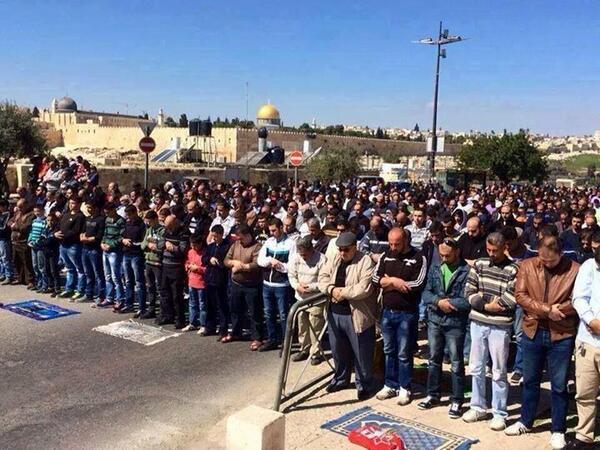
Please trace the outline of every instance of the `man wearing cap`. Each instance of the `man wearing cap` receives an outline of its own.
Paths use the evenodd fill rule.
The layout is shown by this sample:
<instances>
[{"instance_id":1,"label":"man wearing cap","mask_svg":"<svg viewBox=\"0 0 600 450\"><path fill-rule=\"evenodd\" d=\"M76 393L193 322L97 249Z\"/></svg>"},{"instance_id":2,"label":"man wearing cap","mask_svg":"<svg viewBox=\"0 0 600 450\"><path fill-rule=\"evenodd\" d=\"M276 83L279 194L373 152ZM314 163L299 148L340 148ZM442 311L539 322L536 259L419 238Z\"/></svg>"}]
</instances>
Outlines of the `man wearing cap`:
<instances>
[{"instance_id":1,"label":"man wearing cap","mask_svg":"<svg viewBox=\"0 0 600 450\"><path fill-rule=\"evenodd\" d=\"M398 405L408 405L411 400L411 388L413 365L413 358L417 340L420 296L426 282L427 264L425 256L410 245L409 234L404 228L394 228L388 233L389 250L384 253L379 260L373 276L373 285L382 289L382 305L381 332L383 337L385 360L385 385L377 394L379 401L399 396Z\"/></svg>"},{"instance_id":2,"label":"man wearing cap","mask_svg":"<svg viewBox=\"0 0 600 450\"><path fill-rule=\"evenodd\" d=\"M372 368L375 339L375 327L377 311L376 291L371 281L375 264L370 257L356 249L356 235L350 232L343 232L336 240L338 251L334 257L329 259L319 275L319 290L330 296L331 300L328 312L328 331L335 367L335 374L326 391L330 393L348 388L353 364L355 369L355 379L358 399L363 400L371 396L372 382Z\"/></svg>"}]
</instances>

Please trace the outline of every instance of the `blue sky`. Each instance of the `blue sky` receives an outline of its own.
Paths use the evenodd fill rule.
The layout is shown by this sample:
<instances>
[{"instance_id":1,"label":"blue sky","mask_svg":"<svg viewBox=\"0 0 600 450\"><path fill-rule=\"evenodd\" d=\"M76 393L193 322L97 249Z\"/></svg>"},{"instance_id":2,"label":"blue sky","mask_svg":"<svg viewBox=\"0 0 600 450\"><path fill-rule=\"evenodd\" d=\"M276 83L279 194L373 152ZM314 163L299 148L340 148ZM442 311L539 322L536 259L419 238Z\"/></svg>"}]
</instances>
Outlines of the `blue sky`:
<instances>
[{"instance_id":1,"label":"blue sky","mask_svg":"<svg viewBox=\"0 0 600 450\"><path fill-rule=\"evenodd\" d=\"M92 0L0 1L0 52L3 64L0 73L0 98L31 106L42 106L68 93L85 109L155 114L160 107L177 119L183 111L190 117L246 116L245 83L249 82L249 107L251 119L260 105L270 99L280 110L285 124L299 124L313 120L326 124L349 123L373 126L430 127L435 56L433 47L411 44L411 40L436 34L440 19L451 32L471 39L447 47L448 59L442 60L439 125L450 130L494 130L526 128L549 134L588 134L600 128L600 0L563 0L347 1L215 1Z\"/></svg>"}]
</instances>

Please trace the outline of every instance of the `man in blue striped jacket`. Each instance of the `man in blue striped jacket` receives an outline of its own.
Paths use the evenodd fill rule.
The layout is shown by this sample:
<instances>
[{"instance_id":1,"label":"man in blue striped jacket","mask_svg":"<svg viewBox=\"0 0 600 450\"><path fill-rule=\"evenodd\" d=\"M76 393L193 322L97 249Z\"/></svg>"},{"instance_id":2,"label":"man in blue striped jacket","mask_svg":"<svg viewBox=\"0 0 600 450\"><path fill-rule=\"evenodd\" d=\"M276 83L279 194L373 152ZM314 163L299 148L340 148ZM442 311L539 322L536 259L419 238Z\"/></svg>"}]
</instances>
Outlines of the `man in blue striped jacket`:
<instances>
[{"instance_id":1,"label":"man in blue striped jacket","mask_svg":"<svg viewBox=\"0 0 600 450\"><path fill-rule=\"evenodd\" d=\"M507 377L507 361L516 305L514 292L518 265L507 257L507 241L501 233L495 231L486 238L486 250L489 257L476 260L470 271L465 288L465 295L471 306L471 341L470 366L472 378L472 393L470 409L463 415L464 422L474 422L487 419L486 384L486 366L489 354L492 361L492 410L493 418L489 427L496 432L504 429L507 412L508 382Z\"/></svg>"}]
</instances>

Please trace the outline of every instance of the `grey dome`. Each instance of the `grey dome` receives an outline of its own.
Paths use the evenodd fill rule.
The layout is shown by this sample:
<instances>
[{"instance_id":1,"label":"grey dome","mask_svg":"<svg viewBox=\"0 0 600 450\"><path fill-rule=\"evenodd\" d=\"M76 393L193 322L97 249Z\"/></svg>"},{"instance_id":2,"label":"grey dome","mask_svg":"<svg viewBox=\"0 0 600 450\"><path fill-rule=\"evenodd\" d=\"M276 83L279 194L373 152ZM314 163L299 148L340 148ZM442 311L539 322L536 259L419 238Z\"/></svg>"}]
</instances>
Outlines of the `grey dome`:
<instances>
[{"instance_id":1,"label":"grey dome","mask_svg":"<svg viewBox=\"0 0 600 450\"><path fill-rule=\"evenodd\" d=\"M71 98L66 96L64 97L58 101L56 109L59 112L76 112L77 110L77 105L75 101Z\"/></svg>"}]
</instances>

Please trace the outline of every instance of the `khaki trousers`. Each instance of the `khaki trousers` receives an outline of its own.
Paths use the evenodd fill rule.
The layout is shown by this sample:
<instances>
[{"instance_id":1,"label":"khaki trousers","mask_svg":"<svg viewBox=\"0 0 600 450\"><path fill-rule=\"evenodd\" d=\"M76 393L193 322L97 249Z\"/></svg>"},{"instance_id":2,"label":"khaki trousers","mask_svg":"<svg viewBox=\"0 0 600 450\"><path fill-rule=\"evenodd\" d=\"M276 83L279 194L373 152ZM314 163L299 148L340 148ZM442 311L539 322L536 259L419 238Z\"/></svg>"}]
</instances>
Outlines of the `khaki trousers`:
<instances>
[{"instance_id":1,"label":"khaki trousers","mask_svg":"<svg viewBox=\"0 0 600 450\"><path fill-rule=\"evenodd\" d=\"M298 314L298 337L301 351L309 351L311 356L317 354L319 345L318 338L325 324L324 311L324 305L317 306L314 306Z\"/></svg>"},{"instance_id":2,"label":"khaki trousers","mask_svg":"<svg viewBox=\"0 0 600 450\"><path fill-rule=\"evenodd\" d=\"M577 392L575 397L578 416L578 423L575 429L577 439L583 442L593 442L594 438L594 432L596 421L596 400L600 386L600 349L592 346L588 344L576 341L576 388Z\"/></svg>"}]
</instances>

